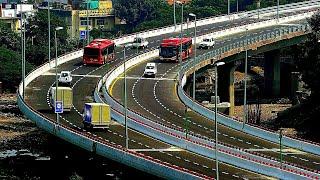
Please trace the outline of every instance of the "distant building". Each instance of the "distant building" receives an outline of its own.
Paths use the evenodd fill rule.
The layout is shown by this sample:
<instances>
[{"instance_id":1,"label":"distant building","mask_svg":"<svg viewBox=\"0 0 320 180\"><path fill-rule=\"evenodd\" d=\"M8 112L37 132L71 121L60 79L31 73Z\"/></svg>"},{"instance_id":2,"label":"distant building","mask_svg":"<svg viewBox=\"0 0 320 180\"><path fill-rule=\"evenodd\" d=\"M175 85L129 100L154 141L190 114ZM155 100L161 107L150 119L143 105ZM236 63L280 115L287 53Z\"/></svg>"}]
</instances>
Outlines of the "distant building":
<instances>
[{"instance_id":1,"label":"distant building","mask_svg":"<svg viewBox=\"0 0 320 180\"><path fill-rule=\"evenodd\" d=\"M20 21L20 15L22 11L27 17L34 15L34 10L33 5L29 4L16 4L2 3L0 7L0 20L8 24L8 28L9 26L13 31L20 32L17 30L19 30L21 26Z\"/></svg>"},{"instance_id":2,"label":"distant building","mask_svg":"<svg viewBox=\"0 0 320 180\"><path fill-rule=\"evenodd\" d=\"M88 15L88 30L97 29L105 31L111 30L114 26L115 22L115 18L112 4L112 0L96 1L88 0L88 4L84 1L85 2L72 1L72 6L64 4L55 5L51 12L60 17L65 19L68 27L67 31L70 36L73 37L79 38L81 31L87 31L87 13ZM39 7L39 10L47 10L47 7ZM42 5L47 6L44 2ZM75 5L75 2L79 4ZM88 5L88 11L86 9Z\"/></svg>"}]
</instances>

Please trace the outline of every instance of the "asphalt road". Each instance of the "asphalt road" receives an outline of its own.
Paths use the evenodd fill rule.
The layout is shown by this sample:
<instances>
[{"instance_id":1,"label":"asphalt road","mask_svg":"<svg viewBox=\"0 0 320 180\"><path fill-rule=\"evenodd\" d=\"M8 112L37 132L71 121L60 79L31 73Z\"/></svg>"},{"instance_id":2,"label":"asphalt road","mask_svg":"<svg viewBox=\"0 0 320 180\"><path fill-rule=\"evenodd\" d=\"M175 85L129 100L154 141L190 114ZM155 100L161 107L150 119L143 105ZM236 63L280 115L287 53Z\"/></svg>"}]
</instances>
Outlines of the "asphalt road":
<instances>
[{"instance_id":1,"label":"asphalt road","mask_svg":"<svg viewBox=\"0 0 320 180\"><path fill-rule=\"evenodd\" d=\"M79 131L84 131L82 128L82 120L79 114L81 111L85 102L93 102L92 93L100 76L104 75L108 69L121 61L121 53L118 49L116 61L104 66L98 67L83 66L80 59L74 60L64 64L58 67L58 71L69 70L74 74L81 75L97 75L88 77L74 77L74 82L76 82L73 87L74 93L74 109L69 113L63 114L59 122L74 128ZM143 152L143 153L170 163L213 177L214 177L214 161L183 150L168 152ZM26 89L26 102L33 108L42 114L54 121L55 119L55 115L48 104L48 91L54 82L53 69L47 73L39 77L29 84L29 85ZM134 149L139 148L168 148L170 145L145 136L140 133L130 130L129 134L130 138L130 142L129 147ZM124 135L124 127L114 122L107 130L95 132L90 132L114 144L118 144L123 147L125 142ZM263 176L221 163L220 168L220 174L222 179L247 178L259 178L264 179L268 177ZM247 23L257 21L253 19L242 19L229 22L223 22L201 27L198 27L198 35L204 34L221 29L244 24ZM161 39L169 37L175 37L179 35L179 33L170 34L154 37L148 39L151 47L155 47L159 45ZM126 53L131 57L135 55L136 50L130 50ZM177 96L172 96L173 102L179 104L179 100L176 100ZM171 66L171 64L169 64L160 69L165 69ZM176 113L181 113L179 107ZM185 30L183 34L188 34ZM171 84L165 84L165 86L170 85ZM147 90L149 88L142 88Z\"/></svg>"},{"instance_id":2,"label":"asphalt road","mask_svg":"<svg viewBox=\"0 0 320 180\"><path fill-rule=\"evenodd\" d=\"M185 106L179 99L176 92L176 76L179 69L179 64L175 63L164 63L157 59L151 60L157 63L158 69L158 73L156 78L141 78L143 74L144 68L147 62L144 62L128 70L127 74L128 100L128 107L133 110L155 121L168 124L185 130L187 124L187 127L188 131L214 139L214 122L211 121L192 111L188 111L185 115ZM279 159L281 153L270 151L260 151L263 149L279 149L279 145L267 141L226 127L222 125L218 127L219 131L219 141L245 149L258 149L260 154L269 156L275 159ZM320 170L320 157L306 152L302 152L296 149L285 147L284 148L290 151L283 156L285 161L297 164L301 166L316 170ZM112 95L121 103L123 100L123 79L120 79L115 82L111 91ZM236 35L219 39L216 48L220 47L222 44L231 43L247 37L243 35ZM260 34L262 30L257 30L248 32L249 36L256 36ZM278 26L271 28L265 28L264 31L267 32L273 31L278 28L283 28L283 26ZM198 50L196 54L200 55L206 52L206 50ZM187 115L191 120L187 123L184 119Z\"/></svg>"}]
</instances>

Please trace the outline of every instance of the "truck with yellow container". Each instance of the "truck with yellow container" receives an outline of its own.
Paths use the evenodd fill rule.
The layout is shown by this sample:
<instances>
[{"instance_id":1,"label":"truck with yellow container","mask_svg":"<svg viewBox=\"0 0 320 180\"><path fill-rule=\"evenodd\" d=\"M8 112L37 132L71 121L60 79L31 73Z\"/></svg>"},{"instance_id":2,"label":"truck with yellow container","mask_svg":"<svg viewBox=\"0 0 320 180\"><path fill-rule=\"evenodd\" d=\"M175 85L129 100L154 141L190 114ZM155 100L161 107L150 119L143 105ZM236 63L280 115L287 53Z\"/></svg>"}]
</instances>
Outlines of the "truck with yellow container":
<instances>
[{"instance_id":1,"label":"truck with yellow container","mask_svg":"<svg viewBox=\"0 0 320 180\"><path fill-rule=\"evenodd\" d=\"M49 95L50 99L50 103L54 110L56 100L57 101L59 101L63 103L63 112L70 112L72 107L73 107L73 93L72 88L68 87L58 87L56 91L56 87L51 87L51 89ZM56 97L57 94L57 98ZM56 92L57 90L57 93Z\"/></svg>"},{"instance_id":2,"label":"truck with yellow container","mask_svg":"<svg viewBox=\"0 0 320 180\"><path fill-rule=\"evenodd\" d=\"M101 103L85 103L84 107L83 116L83 120L84 128L88 129L97 128L105 128L109 125L111 120L110 107L109 105Z\"/></svg>"}]
</instances>

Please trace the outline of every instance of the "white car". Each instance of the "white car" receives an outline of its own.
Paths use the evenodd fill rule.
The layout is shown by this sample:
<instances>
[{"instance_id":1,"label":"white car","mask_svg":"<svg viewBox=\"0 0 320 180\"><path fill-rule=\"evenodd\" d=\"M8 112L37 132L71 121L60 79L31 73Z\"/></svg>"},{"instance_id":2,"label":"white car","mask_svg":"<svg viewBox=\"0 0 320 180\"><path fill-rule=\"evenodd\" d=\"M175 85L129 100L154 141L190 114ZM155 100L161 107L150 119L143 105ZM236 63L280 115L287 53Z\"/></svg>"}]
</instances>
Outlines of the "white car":
<instances>
[{"instance_id":1,"label":"white car","mask_svg":"<svg viewBox=\"0 0 320 180\"><path fill-rule=\"evenodd\" d=\"M199 48L203 48L201 49L207 48L208 49L214 47L215 43L215 42L214 38L204 38L202 42L200 43Z\"/></svg>"},{"instance_id":2,"label":"white car","mask_svg":"<svg viewBox=\"0 0 320 180\"><path fill-rule=\"evenodd\" d=\"M148 47L149 42L145 39L141 37L137 37L135 38L134 39L134 40L131 45L133 48L143 48L143 49Z\"/></svg>"},{"instance_id":3,"label":"white car","mask_svg":"<svg viewBox=\"0 0 320 180\"><path fill-rule=\"evenodd\" d=\"M150 77L155 77L157 73L157 68L155 63L147 63L147 64L144 71L144 75L145 77L152 76Z\"/></svg>"},{"instance_id":4,"label":"white car","mask_svg":"<svg viewBox=\"0 0 320 180\"><path fill-rule=\"evenodd\" d=\"M70 71L61 71L60 76L58 80L59 83L62 84L68 84L70 86L72 82L72 78L71 73Z\"/></svg>"}]
</instances>

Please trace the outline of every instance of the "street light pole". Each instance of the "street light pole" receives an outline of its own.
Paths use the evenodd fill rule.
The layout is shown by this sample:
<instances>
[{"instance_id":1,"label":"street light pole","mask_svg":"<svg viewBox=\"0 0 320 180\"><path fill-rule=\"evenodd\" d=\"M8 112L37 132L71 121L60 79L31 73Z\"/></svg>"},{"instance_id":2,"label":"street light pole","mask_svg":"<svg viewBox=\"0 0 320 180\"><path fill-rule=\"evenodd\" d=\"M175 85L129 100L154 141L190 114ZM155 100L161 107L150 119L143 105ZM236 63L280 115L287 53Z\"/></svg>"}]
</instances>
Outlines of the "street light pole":
<instances>
[{"instance_id":1,"label":"street light pole","mask_svg":"<svg viewBox=\"0 0 320 180\"><path fill-rule=\"evenodd\" d=\"M282 168L282 162L283 158L282 151L282 133L283 129L281 127L279 130L279 138L280 152L280 168Z\"/></svg>"},{"instance_id":2,"label":"street light pole","mask_svg":"<svg viewBox=\"0 0 320 180\"><path fill-rule=\"evenodd\" d=\"M279 0L277 0L277 22L279 22Z\"/></svg>"},{"instance_id":3,"label":"street light pole","mask_svg":"<svg viewBox=\"0 0 320 180\"><path fill-rule=\"evenodd\" d=\"M89 18L88 13L89 5L88 0L86 0L86 15L87 21L86 25L87 23L86 30L87 30L86 35L87 41L87 45L89 45L90 41L90 40L89 36L90 38L89 33Z\"/></svg>"},{"instance_id":4,"label":"street light pole","mask_svg":"<svg viewBox=\"0 0 320 180\"><path fill-rule=\"evenodd\" d=\"M228 0L228 16L230 13L230 0Z\"/></svg>"},{"instance_id":5,"label":"street light pole","mask_svg":"<svg viewBox=\"0 0 320 180\"><path fill-rule=\"evenodd\" d=\"M248 118L247 111L247 67L248 51L248 38L247 40L248 32L247 34L248 29L246 27L246 42L245 59L245 69L244 86L244 108L243 121L243 125L242 129L244 129L245 124L247 121L247 116Z\"/></svg>"},{"instance_id":6,"label":"street light pole","mask_svg":"<svg viewBox=\"0 0 320 180\"><path fill-rule=\"evenodd\" d=\"M173 0L173 4L174 12L173 11L174 15L174 26L175 28L174 29L176 30L176 4L175 0Z\"/></svg>"},{"instance_id":7,"label":"street light pole","mask_svg":"<svg viewBox=\"0 0 320 180\"><path fill-rule=\"evenodd\" d=\"M239 0L237 0L237 13L239 10Z\"/></svg>"},{"instance_id":8,"label":"street light pole","mask_svg":"<svg viewBox=\"0 0 320 180\"><path fill-rule=\"evenodd\" d=\"M215 123L215 149L216 165L216 179L219 180L219 168L218 151L218 131L217 114L217 101L218 85L218 78L217 67L226 64L223 62L218 62L214 64L215 68L215 113L214 115L215 119L214 117Z\"/></svg>"},{"instance_id":9,"label":"street light pole","mask_svg":"<svg viewBox=\"0 0 320 180\"><path fill-rule=\"evenodd\" d=\"M125 115L124 119L125 117L125 126L126 142L126 149L129 149L128 138L128 131L127 116L127 89L126 74L126 46L124 45L123 57L124 63L124 99Z\"/></svg>"},{"instance_id":10,"label":"street light pole","mask_svg":"<svg viewBox=\"0 0 320 180\"><path fill-rule=\"evenodd\" d=\"M26 37L25 39L26 35L25 34L26 30L25 21L23 24L23 63L22 63L23 65L22 70L23 86L23 99L25 96L25 61L26 63L25 55L26 41ZM21 14L23 14L22 11Z\"/></svg>"},{"instance_id":11,"label":"street light pole","mask_svg":"<svg viewBox=\"0 0 320 180\"><path fill-rule=\"evenodd\" d=\"M48 0L48 55L49 67L51 67L51 46L50 42L51 44L51 38L50 40L51 34L51 30L50 26L51 28L50 22L51 24L50 15L50 1Z\"/></svg>"},{"instance_id":12,"label":"street light pole","mask_svg":"<svg viewBox=\"0 0 320 180\"><path fill-rule=\"evenodd\" d=\"M23 29L23 20L22 5L20 1L20 25L21 41L21 67L22 73L21 71L22 81L22 85L23 87L22 92L23 90L22 95L23 100L24 98L24 93L25 95L24 88L24 77L23 73L24 63L24 54L23 56L24 50L24 44Z\"/></svg>"},{"instance_id":13,"label":"street light pole","mask_svg":"<svg viewBox=\"0 0 320 180\"><path fill-rule=\"evenodd\" d=\"M258 19L260 19L259 15L260 17L260 0L257 1L258 15Z\"/></svg>"},{"instance_id":14,"label":"street light pole","mask_svg":"<svg viewBox=\"0 0 320 180\"><path fill-rule=\"evenodd\" d=\"M182 45L183 31L183 3L179 1L176 2L180 4L181 4L181 9L182 7L181 12L181 22L180 37L180 73L182 69Z\"/></svg>"},{"instance_id":15,"label":"street light pole","mask_svg":"<svg viewBox=\"0 0 320 180\"><path fill-rule=\"evenodd\" d=\"M196 15L192 13L191 13L188 15L194 17L195 21L194 34L194 52L193 67L193 89L192 93L193 91L192 96L192 97L195 102L195 88L196 90L195 85L196 77L195 75L196 71L195 73L196 69L195 70L196 57L196 36L197 38L196 34L197 30L196 32Z\"/></svg>"},{"instance_id":16,"label":"street light pole","mask_svg":"<svg viewBox=\"0 0 320 180\"><path fill-rule=\"evenodd\" d=\"M55 98L55 103L54 105L56 109L56 103L58 100L58 94L57 96L58 90L58 76L57 61L58 61L57 56L57 41L56 32L63 29L63 27L56 27L54 32L55 40L55 73L56 83ZM59 115L57 111L56 113L56 120L59 125Z\"/></svg>"}]
</instances>

